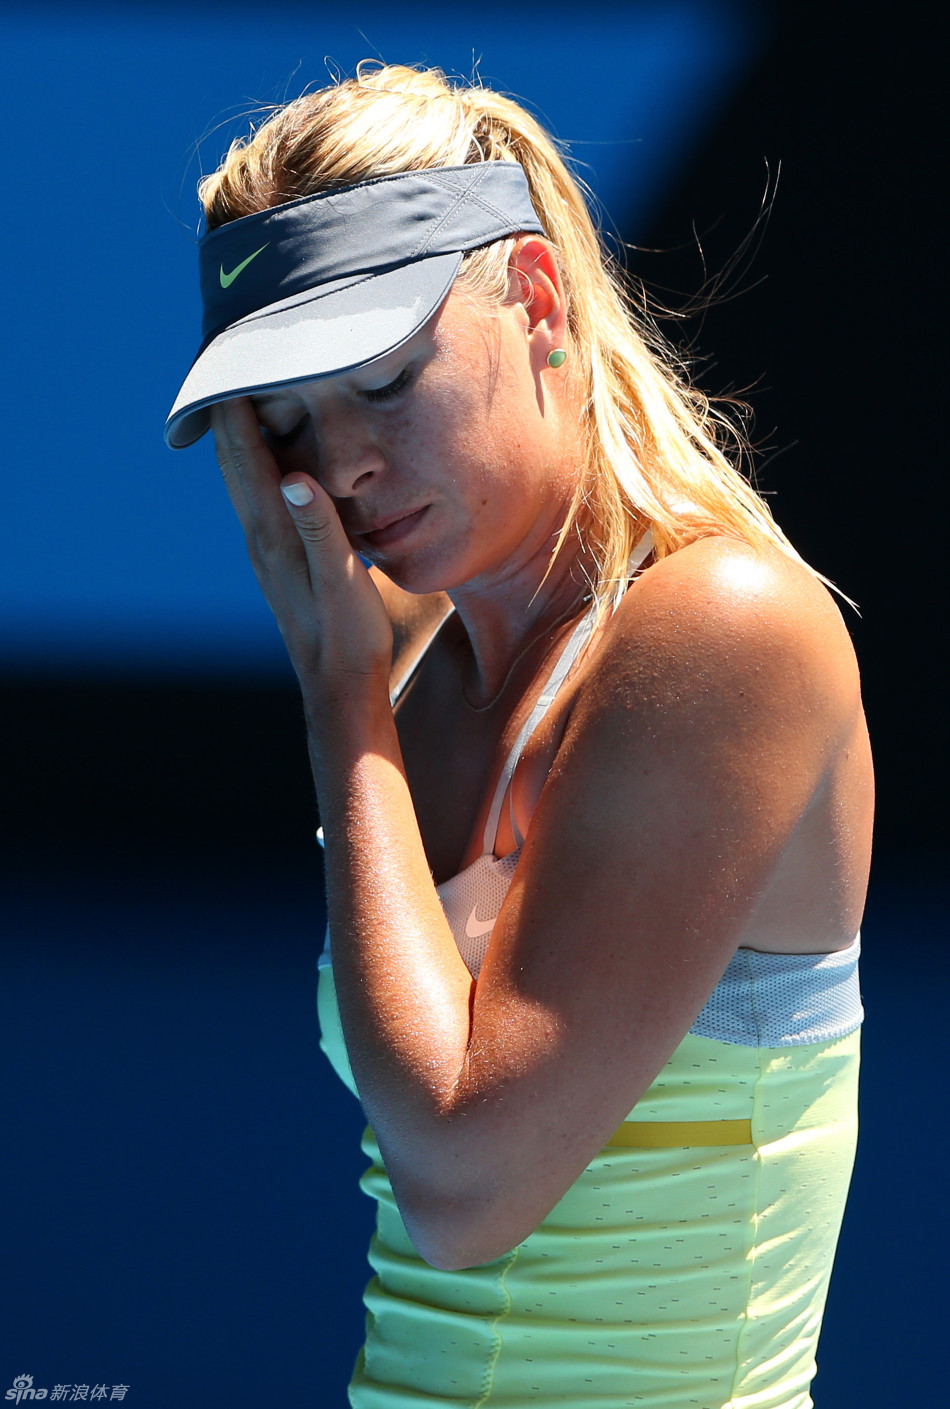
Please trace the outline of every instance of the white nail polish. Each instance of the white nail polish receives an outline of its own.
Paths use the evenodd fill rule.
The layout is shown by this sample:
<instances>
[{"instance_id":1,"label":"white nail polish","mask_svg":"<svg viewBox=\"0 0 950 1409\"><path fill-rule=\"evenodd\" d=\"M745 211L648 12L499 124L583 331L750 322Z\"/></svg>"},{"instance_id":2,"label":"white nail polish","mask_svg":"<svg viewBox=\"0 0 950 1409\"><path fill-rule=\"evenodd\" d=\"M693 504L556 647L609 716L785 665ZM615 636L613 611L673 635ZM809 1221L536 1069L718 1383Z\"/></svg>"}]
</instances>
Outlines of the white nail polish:
<instances>
[{"instance_id":1,"label":"white nail polish","mask_svg":"<svg viewBox=\"0 0 950 1409\"><path fill-rule=\"evenodd\" d=\"M301 507L311 502L313 498L313 494L310 488L304 483L296 483L289 485L282 485L281 490L285 498L294 506Z\"/></svg>"}]
</instances>

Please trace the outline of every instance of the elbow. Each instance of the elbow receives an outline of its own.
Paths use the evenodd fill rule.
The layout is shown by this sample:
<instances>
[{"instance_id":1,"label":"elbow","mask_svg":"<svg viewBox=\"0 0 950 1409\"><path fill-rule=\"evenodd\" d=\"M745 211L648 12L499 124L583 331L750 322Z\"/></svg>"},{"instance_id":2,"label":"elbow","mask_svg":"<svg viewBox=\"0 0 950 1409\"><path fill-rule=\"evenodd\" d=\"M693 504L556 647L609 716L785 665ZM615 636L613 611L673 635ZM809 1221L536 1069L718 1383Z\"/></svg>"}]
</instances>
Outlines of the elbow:
<instances>
[{"instance_id":1,"label":"elbow","mask_svg":"<svg viewBox=\"0 0 950 1409\"><path fill-rule=\"evenodd\" d=\"M414 1228L409 1230L411 1239L420 1257L432 1267L449 1273L486 1265L506 1256L518 1242L509 1245L508 1240L460 1236L457 1229L446 1233Z\"/></svg>"},{"instance_id":2,"label":"elbow","mask_svg":"<svg viewBox=\"0 0 950 1409\"><path fill-rule=\"evenodd\" d=\"M421 1259L433 1268L446 1272L456 1272L482 1265L493 1259L481 1257L478 1252L472 1251L467 1252L456 1246L450 1240L435 1239L419 1236L413 1231L411 1238Z\"/></svg>"},{"instance_id":3,"label":"elbow","mask_svg":"<svg viewBox=\"0 0 950 1409\"><path fill-rule=\"evenodd\" d=\"M526 1180L519 1165L485 1150L485 1142L447 1140L443 1131L441 1139L426 1146L421 1154L417 1145L380 1149L394 1199L407 1233L419 1256L434 1268L449 1272L486 1265L508 1255L532 1232L556 1200L541 1206L537 1181Z\"/></svg>"},{"instance_id":4,"label":"elbow","mask_svg":"<svg viewBox=\"0 0 950 1409\"><path fill-rule=\"evenodd\" d=\"M418 1193L411 1198L397 1197L397 1202L409 1237L421 1258L436 1269L452 1272L487 1264L506 1256L528 1235L518 1230L507 1217L493 1208L492 1201L465 1201Z\"/></svg>"}]
</instances>

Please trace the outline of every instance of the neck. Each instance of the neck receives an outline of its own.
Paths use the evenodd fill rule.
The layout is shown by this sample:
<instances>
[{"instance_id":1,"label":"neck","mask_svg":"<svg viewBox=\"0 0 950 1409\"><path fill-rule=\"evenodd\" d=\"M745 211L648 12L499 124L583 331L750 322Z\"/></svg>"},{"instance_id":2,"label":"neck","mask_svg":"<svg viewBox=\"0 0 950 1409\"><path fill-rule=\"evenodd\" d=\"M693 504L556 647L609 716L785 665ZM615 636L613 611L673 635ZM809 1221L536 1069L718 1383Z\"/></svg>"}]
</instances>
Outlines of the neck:
<instances>
[{"instance_id":1,"label":"neck","mask_svg":"<svg viewBox=\"0 0 950 1409\"><path fill-rule=\"evenodd\" d=\"M537 664L532 648L550 642L552 632L577 615L590 591L585 569L591 567L578 549L571 553L565 547L547 572L550 560L548 552L491 581L476 580L448 592L466 632L472 659L465 672L463 691L471 707L486 709L501 698L521 659Z\"/></svg>"}]
</instances>

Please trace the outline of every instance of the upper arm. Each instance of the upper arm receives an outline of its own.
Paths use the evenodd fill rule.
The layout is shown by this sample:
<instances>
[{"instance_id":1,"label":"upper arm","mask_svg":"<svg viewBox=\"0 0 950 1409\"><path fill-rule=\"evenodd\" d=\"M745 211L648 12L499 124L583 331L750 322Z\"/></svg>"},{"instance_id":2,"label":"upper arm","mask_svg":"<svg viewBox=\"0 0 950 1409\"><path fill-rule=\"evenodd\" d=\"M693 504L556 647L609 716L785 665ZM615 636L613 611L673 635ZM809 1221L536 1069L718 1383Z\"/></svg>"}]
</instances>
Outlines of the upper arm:
<instances>
[{"instance_id":1,"label":"upper arm","mask_svg":"<svg viewBox=\"0 0 950 1409\"><path fill-rule=\"evenodd\" d=\"M616 615L589 681L580 692L544 790L475 990L469 1051L455 1094L455 1116L477 1111L481 1138L491 1153L479 1168L480 1224L472 1249L494 1257L531 1231L575 1180L640 1098L691 1026L734 954L742 929L860 709L853 659L839 615L822 587L797 566L721 540L686 548L645 574Z\"/></svg>"}]
</instances>

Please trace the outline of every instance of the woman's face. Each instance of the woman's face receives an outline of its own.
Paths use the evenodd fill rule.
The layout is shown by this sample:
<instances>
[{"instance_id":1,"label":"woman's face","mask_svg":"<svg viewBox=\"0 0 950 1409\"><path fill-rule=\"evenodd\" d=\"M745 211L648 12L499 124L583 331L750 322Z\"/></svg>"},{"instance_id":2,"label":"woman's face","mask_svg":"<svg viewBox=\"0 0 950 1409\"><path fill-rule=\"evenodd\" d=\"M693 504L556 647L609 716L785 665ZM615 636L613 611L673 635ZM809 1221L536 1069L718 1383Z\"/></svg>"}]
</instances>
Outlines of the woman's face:
<instances>
[{"instance_id":1,"label":"woman's face","mask_svg":"<svg viewBox=\"0 0 950 1409\"><path fill-rule=\"evenodd\" d=\"M448 589L477 580L499 582L536 559L546 567L552 543L572 495L581 459L579 417L570 407L565 374L546 367L549 338L532 328L522 302L487 308L454 291L429 323L397 351L352 372L283 388L253 398L260 422L282 472L303 471L313 476L333 499L352 546L403 587L418 592Z\"/></svg>"}]
</instances>

